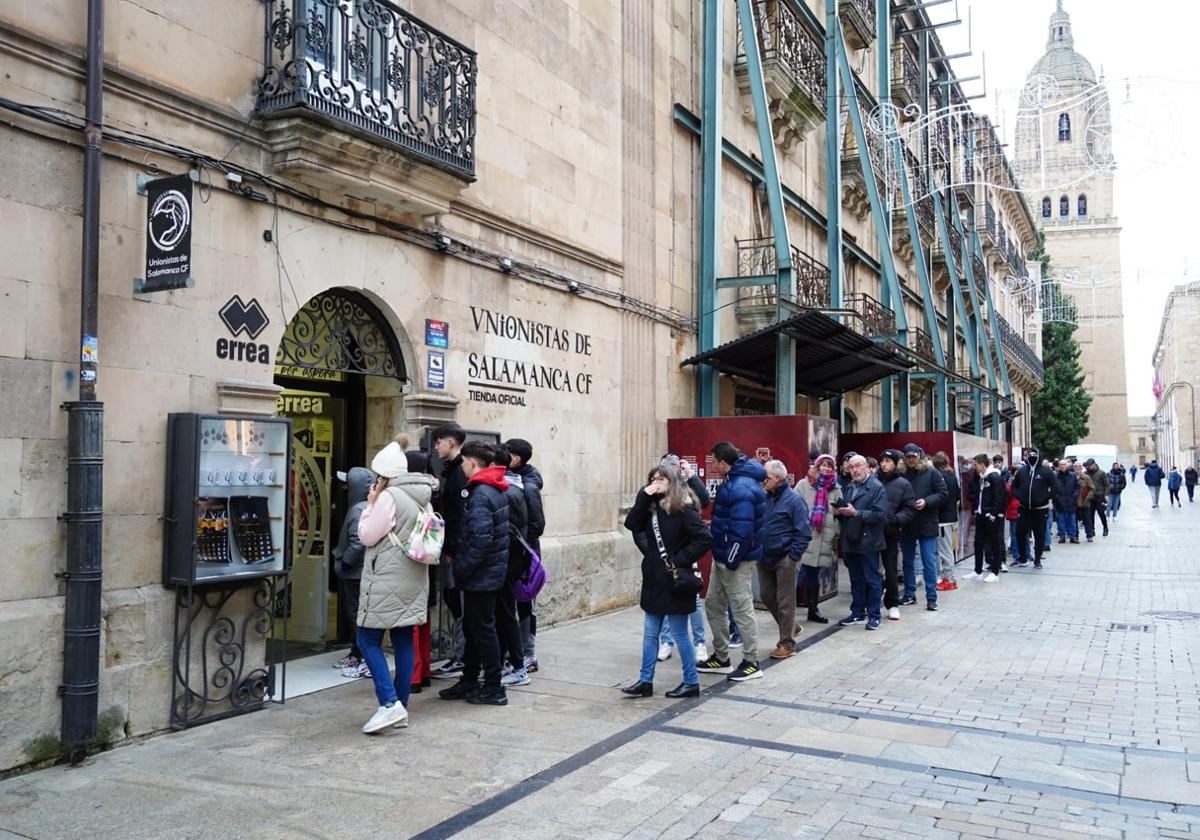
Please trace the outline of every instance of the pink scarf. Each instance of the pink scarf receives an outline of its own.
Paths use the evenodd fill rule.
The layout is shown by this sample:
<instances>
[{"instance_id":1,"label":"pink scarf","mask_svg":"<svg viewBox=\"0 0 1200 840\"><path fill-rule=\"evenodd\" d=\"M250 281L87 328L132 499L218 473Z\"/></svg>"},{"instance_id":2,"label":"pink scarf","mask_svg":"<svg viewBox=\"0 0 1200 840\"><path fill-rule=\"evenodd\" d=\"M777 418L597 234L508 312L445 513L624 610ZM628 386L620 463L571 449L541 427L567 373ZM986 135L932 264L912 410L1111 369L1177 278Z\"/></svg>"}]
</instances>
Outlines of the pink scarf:
<instances>
[{"instance_id":1,"label":"pink scarf","mask_svg":"<svg viewBox=\"0 0 1200 840\"><path fill-rule=\"evenodd\" d=\"M810 524L815 532L821 533L825 516L828 510L828 500L829 492L836 480L836 473L824 474L818 473L815 485L815 497L810 516Z\"/></svg>"}]
</instances>

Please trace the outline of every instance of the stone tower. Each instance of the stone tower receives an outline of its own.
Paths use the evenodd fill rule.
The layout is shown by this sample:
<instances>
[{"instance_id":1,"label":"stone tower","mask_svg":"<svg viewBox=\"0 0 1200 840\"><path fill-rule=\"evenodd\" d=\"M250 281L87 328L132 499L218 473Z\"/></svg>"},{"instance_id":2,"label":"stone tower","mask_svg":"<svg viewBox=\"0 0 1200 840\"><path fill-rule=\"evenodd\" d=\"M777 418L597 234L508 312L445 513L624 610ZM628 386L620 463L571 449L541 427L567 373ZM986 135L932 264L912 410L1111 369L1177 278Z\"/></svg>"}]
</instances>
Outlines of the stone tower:
<instances>
[{"instance_id":1,"label":"stone tower","mask_svg":"<svg viewBox=\"0 0 1200 840\"><path fill-rule=\"evenodd\" d=\"M1060 0L1051 18L1045 52L1028 75L1017 116L1015 168L1019 183L1045 234L1053 276L1070 278L1062 287L1075 301L1079 327L1076 333L1087 390L1094 396L1089 415L1089 434L1082 442L1115 444L1124 456L1129 442L1120 251L1120 229L1114 204L1114 168L1109 100L1103 79L1098 79L1090 62L1076 51L1069 15Z\"/></svg>"}]
</instances>

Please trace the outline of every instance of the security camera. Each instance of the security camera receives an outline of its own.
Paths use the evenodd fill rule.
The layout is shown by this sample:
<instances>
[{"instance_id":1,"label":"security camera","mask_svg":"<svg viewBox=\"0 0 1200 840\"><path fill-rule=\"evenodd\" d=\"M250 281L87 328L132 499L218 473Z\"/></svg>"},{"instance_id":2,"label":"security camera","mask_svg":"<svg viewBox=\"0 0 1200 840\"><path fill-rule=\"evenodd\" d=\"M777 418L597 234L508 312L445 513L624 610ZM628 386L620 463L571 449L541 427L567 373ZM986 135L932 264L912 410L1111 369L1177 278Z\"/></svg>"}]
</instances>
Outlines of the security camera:
<instances>
[{"instance_id":1,"label":"security camera","mask_svg":"<svg viewBox=\"0 0 1200 840\"><path fill-rule=\"evenodd\" d=\"M574 280L569 280L567 284L567 289L572 293L576 294L580 294L581 290L580 286L578 282Z\"/></svg>"},{"instance_id":2,"label":"security camera","mask_svg":"<svg viewBox=\"0 0 1200 840\"><path fill-rule=\"evenodd\" d=\"M448 251L452 244L452 240L447 236L443 234L438 236L437 241L437 247L443 251Z\"/></svg>"},{"instance_id":3,"label":"security camera","mask_svg":"<svg viewBox=\"0 0 1200 840\"><path fill-rule=\"evenodd\" d=\"M507 257L501 257L498 261L500 270L505 273L510 273L515 269L511 259Z\"/></svg>"}]
</instances>

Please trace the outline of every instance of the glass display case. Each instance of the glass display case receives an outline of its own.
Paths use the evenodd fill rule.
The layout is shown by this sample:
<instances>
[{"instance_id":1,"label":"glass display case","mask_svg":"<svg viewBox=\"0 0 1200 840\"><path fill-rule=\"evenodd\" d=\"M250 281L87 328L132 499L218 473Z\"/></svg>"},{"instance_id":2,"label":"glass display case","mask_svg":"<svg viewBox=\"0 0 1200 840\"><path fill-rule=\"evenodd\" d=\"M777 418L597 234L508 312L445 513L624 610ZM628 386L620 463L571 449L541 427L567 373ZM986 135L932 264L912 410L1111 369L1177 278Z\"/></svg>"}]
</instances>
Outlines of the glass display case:
<instances>
[{"instance_id":1,"label":"glass display case","mask_svg":"<svg viewBox=\"0 0 1200 840\"><path fill-rule=\"evenodd\" d=\"M185 413L168 415L168 451L164 551L164 585L213 583L284 574L290 566L290 529L286 527L290 501L291 421L286 418L255 417Z\"/></svg>"}]
</instances>

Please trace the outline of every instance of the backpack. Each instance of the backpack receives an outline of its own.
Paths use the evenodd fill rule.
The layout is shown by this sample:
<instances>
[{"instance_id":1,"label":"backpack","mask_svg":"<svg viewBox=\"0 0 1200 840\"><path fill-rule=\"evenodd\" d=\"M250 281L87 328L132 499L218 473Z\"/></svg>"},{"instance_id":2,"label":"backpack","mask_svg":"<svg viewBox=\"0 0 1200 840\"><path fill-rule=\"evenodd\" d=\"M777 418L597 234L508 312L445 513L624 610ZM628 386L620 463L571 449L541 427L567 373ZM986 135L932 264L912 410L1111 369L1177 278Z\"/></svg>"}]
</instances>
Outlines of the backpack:
<instances>
[{"instance_id":1,"label":"backpack","mask_svg":"<svg viewBox=\"0 0 1200 840\"><path fill-rule=\"evenodd\" d=\"M418 563L425 565L438 565L444 544L445 527L443 518L433 510L432 504L427 503L418 513L411 531L405 540L401 540L393 533L389 533L388 537L392 544L402 549L409 558Z\"/></svg>"},{"instance_id":2,"label":"backpack","mask_svg":"<svg viewBox=\"0 0 1200 840\"><path fill-rule=\"evenodd\" d=\"M518 536L518 538L528 551L530 556L530 562L528 572L514 582L514 592L518 602L532 602L544 586L547 580L547 574L538 554Z\"/></svg>"}]
</instances>

